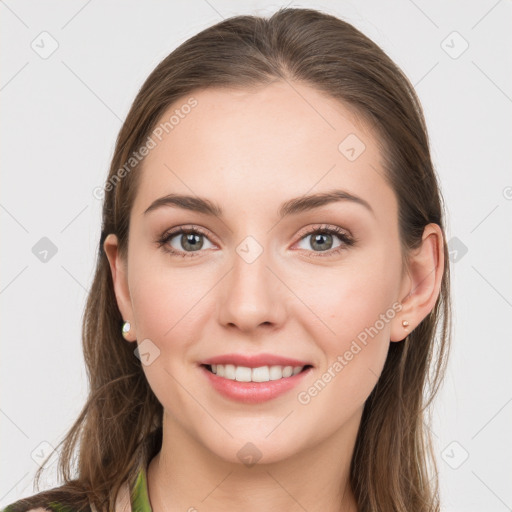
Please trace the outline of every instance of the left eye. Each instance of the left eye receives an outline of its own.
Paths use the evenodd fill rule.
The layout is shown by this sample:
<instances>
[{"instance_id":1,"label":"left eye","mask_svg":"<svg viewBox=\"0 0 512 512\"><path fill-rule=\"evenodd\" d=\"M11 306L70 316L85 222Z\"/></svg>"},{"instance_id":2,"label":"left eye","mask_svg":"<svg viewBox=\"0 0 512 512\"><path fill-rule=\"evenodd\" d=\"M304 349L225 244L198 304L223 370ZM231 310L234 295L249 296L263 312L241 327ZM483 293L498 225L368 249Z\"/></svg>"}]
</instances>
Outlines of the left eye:
<instances>
[{"instance_id":1,"label":"left eye","mask_svg":"<svg viewBox=\"0 0 512 512\"><path fill-rule=\"evenodd\" d=\"M323 252L338 248L344 245L350 245L351 241L347 234L334 229L324 228L307 233L299 243L306 242L307 246L298 248L307 250L314 249L314 252ZM339 241L338 244L334 246L336 237Z\"/></svg>"}]
</instances>

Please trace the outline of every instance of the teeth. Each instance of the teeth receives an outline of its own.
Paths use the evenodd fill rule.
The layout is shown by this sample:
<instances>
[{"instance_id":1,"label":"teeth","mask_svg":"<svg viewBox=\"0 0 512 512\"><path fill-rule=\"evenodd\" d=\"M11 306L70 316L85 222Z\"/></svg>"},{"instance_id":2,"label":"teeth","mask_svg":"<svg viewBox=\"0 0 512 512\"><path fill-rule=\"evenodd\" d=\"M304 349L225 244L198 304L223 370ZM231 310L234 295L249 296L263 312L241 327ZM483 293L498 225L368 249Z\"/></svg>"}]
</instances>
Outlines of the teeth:
<instances>
[{"instance_id":1,"label":"teeth","mask_svg":"<svg viewBox=\"0 0 512 512\"><path fill-rule=\"evenodd\" d=\"M242 382L267 382L273 380L277 380L295 375L301 372L304 367L300 366L293 367L291 366L264 366L256 368L252 368L240 366L236 366L231 364L222 365L221 363L216 365L211 365L212 372L221 377Z\"/></svg>"}]
</instances>

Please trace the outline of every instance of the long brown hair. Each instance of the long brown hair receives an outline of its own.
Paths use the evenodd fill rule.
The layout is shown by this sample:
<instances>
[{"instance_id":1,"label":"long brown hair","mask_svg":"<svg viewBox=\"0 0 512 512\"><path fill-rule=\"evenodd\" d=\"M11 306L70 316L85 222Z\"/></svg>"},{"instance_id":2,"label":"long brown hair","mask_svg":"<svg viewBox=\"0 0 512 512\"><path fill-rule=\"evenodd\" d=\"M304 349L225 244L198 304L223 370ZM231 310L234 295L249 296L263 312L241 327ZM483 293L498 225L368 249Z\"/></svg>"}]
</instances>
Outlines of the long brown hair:
<instances>
[{"instance_id":1,"label":"long brown hair","mask_svg":"<svg viewBox=\"0 0 512 512\"><path fill-rule=\"evenodd\" d=\"M117 234L121 254L126 258L130 213L137 190L140 163L127 169L126 164L146 141L168 107L200 90L212 87L259 87L276 80L304 83L343 102L364 118L378 135L387 179L396 194L399 208L399 231L405 262L409 251L420 244L425 225L436 222L445 233L442 197L431 159L427 131L421 106L411 83L383 50L350 24L334 16L309 9L284 8L267 18L246 15L229 18L193 36L168 55L147 78L135 99L118 136L105 189L101 235L98 248L96 269L83 317L82 341L90 388L89 395L81 413L61 443L59 471L65 484L22 501L29 507L57 499L79 510L91 502L99 510L113 510L115 497L125 479L132 482L143 450L152 457L161 447L163 409L150 388L132 346L121 336L122 317L118 309L110 269L102 244L109 233ZM448 250L444 239L445 264L440 293L434 308L403 342L391 344L382 374L366 402L350 469L350 479L360 512L377 511L439 511L439 497L436 464L426 415L444 374L450 341L451 323ZM38 484L43 465L36 475ZM78 463L73 467L75 449Z\"/></svg>"}]
</instances>

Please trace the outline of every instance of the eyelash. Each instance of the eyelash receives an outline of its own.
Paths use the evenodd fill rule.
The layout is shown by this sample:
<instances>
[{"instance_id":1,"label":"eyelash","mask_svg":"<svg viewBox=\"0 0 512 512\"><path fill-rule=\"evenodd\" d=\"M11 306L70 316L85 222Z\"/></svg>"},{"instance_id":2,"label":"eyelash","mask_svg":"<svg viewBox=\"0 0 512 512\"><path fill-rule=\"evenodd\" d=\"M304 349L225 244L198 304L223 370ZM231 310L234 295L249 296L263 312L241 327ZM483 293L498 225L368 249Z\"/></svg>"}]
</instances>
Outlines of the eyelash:
<instances>
[{"instance_id":1,"label":"eyelash","mask_svg":"<svg viewBox=\"0 0 512 512\"><path fill-rule=\"evenodd\" d=\"M307 251L311 258L332 256L336 255L347 248L353 246L357 241L355 238L349 235L343 230L336 226L321 226L310 229L302 234L299 241L309 235L325 233L335 235L341 240L342 244L336 248L325 251ZM164 246L173 238L178 235L185 234L195 234L202 235L208 238L207 233L197 226L188 228L182 227L164 233L157 241L157 246L160 248ZM183 251L177 251L173 248L167 246L163 249L172 256L187 257L196 257L196 252L204 252L202 251L193 251L189 252Z\"/></svg>"}]
</instances>

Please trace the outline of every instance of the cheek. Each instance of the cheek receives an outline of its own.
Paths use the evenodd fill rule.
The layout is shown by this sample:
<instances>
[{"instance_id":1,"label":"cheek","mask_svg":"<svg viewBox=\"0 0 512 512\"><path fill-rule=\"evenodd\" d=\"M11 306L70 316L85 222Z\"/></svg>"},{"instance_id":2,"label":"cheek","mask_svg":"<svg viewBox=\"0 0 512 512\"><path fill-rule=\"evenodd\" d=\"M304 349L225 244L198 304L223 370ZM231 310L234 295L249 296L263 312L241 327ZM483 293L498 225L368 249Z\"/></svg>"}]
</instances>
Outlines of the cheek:
<instances>
[{"instance_id":1,"label":"cheek","mask_svg":"<svg viewBox=\"0 0 512 512\"><path fill-rule=\"evenodd\" d=\"M197 317L201 309L202 299L208 291L214 284L212 273L200 266L194 267L172 267L165 257L157 253L142 253L133 255L130 273L130 290L137 329L137 335L152 339L158 344L166 343L166 350L176 346L180 339L190 339L187 331L193 332Z\"/></svg>"},{"instance_id":2,"label":"cheek","mask_svg":"<svg viewBox=\"0 0 512 512\"><path fill-rule=\"evenodd\" d=\"M389 334L391 323L397 312L393 307L393 276L381 276L380 280L369 279L373 276L369 272L364 278L355 274L344 274L344 279L337 284L332 280L326 282L330 287L330 293L320 293L316 287L314 292L309 294L311 309L321 318L321 322L313 315L304 315L302 324L323 354L323 358L314 378L297 391L297 399L303 414L319 419L314 424L323 424L326 428L334 430L362 411L364 404L377 382L385 363L390 343ZM317 435L314 430L309 435Z\"/></svg>"},{"instance_id":3,"label":"cheek","mask_svg":"<svg viewBox=\"0 0 512 512\"><path fill-rule=\"evenodd\" d=\"M190 354L190 346L201 337L202 324L198 315L203 314L205 301L200 300L213 285L201 280L192 269L170 269L168 265L160 263L139 265L135 271L135 258L133 258L134 267L132 275L131 290L132 301L136 324L138 344L146 342L150 352L157 354L151 363L143 366L147 381L159 401L167 411L191 411L197 413L187 393L183 391L182 383L188 382L186 389L195 394L193 387L194 383L190 383L188 373L191 367ZM147 343L148 338L152 343Z\"/></svg>"},{"instance_id":4,"label":"cheek","mask_svg":"<svg viewBox=\"0 0 512 512\"><path fill-rule=\"evenodd\" d=\"M320 381L310 393L304 388L306 403L310 398L329 410L329 403L337 403L344 407L345 412L340 409L341 415L362 405L375 385L384 365L389 347L391 323L396 316L397 306L395 299L400 276L400 258L383 247L367 253L362 252L352 259L347 259L343 265L334 270L330 268L317 268L312 276L303 281L297 295L306 298L307 311L302 306L302 315L296 317L301 318L302 326L324 355L319 370Z\"/></svg>"},{"instance_id":5,"label":"cheek","mask_svg":"<svg viewBox=\"0 0 512 512\"><path fill-rule=\"evenodd\" d=\"M376 248L366 254L362 253L349 257L338 267L318 267L306 272L299 270L289 277L290 281L295 283L296 294L307 307L308 314L301 318L307 318L312 327L316 326L317 331L334 349L342 347L366 328L373 326L382 314L389 316L394 314L393 305L398 287L400 275L399 259ZM389 322L383 325L379 322L378 329L388 332L390 327Z\"/></svg>"}]
</instances>

